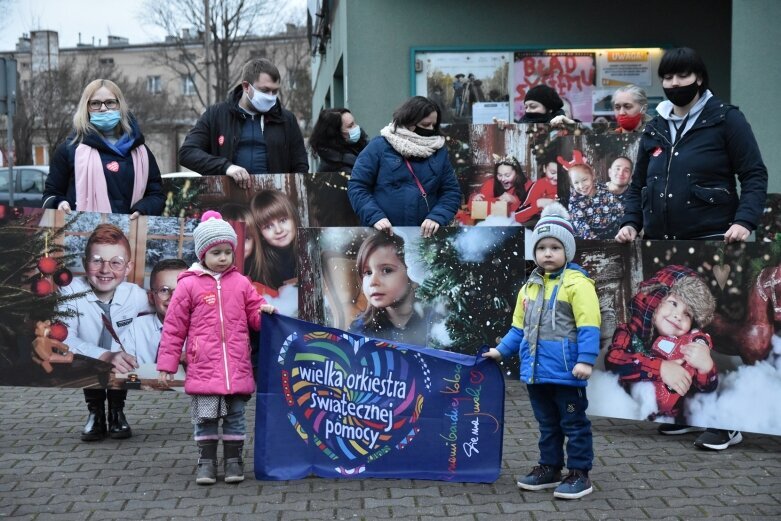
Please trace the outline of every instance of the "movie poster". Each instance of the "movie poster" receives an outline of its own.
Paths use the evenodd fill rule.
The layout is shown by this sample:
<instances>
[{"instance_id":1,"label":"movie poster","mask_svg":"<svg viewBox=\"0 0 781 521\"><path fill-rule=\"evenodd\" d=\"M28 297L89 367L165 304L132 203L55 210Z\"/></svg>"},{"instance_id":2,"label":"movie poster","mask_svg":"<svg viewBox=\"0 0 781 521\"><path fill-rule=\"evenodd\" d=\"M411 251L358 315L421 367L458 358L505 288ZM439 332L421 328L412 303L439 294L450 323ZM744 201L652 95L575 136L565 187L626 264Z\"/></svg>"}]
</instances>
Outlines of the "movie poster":
<instances>
[{"instance_id":1,"label":"movie poster","mask_svg":"<svg viewBox=\"0 0 781 521\"><path fill-rule=\"evenodd\" d=\"M524 97L530 88L543 84L555 89L564 103L564 110L571 118L590 123L593 118L593 105L592 94L595 87L596 67L594 53L575 53L514 52L513 104L513 120L519 123L524 114Z\"/></svg>"},{"instance_id":2,"label":"movie poster","mask_svg":"<svg viewBox=\"0 0 781 521\"><path fill-rule=\"evenodd\" d=\"M429 97L439 106L442 114L442 123L465 123L469 124L490 123L496 118L507 120L510 112L509 91L509 77L512 52L424 52L416 54L416 91L418 95Z\"/></svg>"}]
</instances>

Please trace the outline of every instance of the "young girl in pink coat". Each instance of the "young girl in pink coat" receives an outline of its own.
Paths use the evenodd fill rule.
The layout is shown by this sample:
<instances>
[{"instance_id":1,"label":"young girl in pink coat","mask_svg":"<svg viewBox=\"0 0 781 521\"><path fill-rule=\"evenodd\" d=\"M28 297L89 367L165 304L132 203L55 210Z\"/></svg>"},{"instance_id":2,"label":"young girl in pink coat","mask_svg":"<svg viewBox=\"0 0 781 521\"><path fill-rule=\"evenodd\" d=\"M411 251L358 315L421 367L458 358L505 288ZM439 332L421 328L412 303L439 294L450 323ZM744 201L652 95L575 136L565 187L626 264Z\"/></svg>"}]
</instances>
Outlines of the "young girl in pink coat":
<instances>
[{"instance_id":1,"label":"young girl in pink coat","mask_svg":"<svg viewBox=\"0 0 781 521\"><path fill-rule=\"evenodd\" d=\"M203 485L215 484L217 476L217 452L219 420L222 419L225 483L238 483L244 480L242 454L246 431L244 410L246 402L255 389L250 352L249 329L260 330L260 311L271 313L275 310L255 290L248 279L234 267L234 253L237 243L237 234L218 212L206 211L193 233L196 254L199 260L187 271L181 273L166 314L157 362L160 383L166 385L178 368L181 354L186 342L186 368L185 391L192 396L191 413L199 455L196 482Z\"/></svg>"}]
</instances>

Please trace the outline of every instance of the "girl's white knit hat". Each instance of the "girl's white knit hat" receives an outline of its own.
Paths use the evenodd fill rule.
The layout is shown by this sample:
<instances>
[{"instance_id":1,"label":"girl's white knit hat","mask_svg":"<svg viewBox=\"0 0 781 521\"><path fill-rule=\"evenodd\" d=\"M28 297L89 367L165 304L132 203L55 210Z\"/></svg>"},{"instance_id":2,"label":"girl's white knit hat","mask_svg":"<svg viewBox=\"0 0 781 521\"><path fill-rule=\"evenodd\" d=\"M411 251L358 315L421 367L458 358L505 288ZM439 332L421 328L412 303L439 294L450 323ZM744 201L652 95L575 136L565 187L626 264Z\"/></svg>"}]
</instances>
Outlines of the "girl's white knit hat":
<instances>
[{"instance_id":1,"label":"girl's white knit hat","mask_svg":"<svg viewBox=\"0 0 781 521\"><path fill-rule=\"evenodd\" d=\"M204 256L209 249L219 244L230 244L235 252L237 245L237 235L229 223L223 220L221 214L215 211L209 210L202 215L200 222L193 232L194 245L196 255L199 261L203 261Z\"/></svg>"}]
</instances>

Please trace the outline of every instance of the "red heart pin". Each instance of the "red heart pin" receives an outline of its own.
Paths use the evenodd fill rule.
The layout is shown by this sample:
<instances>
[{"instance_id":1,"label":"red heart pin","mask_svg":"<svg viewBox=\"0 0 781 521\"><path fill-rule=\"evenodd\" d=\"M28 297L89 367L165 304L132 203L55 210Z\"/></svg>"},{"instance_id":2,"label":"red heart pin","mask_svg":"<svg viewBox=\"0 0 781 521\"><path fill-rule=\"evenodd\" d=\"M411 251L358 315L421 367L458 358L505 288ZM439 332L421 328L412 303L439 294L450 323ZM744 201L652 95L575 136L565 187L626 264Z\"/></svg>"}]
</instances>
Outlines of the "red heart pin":
<instances>
[{"instance_id":1,"label":"red heart pin","mask_svg":"<svg viewBox=\"0 0 781 521\"><path fill-rule=\"evenodd\" d=\"M106 168L110 171L115 173L119 171L120 167L118 163L119 162L113 161L106 165Z\"/></svg>"}]
</instances>

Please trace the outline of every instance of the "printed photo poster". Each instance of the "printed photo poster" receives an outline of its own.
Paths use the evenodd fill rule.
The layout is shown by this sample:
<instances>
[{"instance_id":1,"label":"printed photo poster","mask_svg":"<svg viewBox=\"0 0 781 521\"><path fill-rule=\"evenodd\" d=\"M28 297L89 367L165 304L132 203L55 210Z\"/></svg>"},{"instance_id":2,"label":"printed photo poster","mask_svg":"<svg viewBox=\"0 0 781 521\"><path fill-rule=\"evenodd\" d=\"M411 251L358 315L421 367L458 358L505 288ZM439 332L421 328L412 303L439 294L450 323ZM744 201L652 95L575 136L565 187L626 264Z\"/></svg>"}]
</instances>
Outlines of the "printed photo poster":
<instances>
[{"instance_id":1,"label":"printed photo poster","mask_svg":"<svg viewBox=\"0 0 781 521\"><path fill-rule=\"evenodd\" d=\"M559 187L560 202L568 208L575 233L576 238L594 240L613 240L619 229L624 212L623 200L631 180L639 145L639 135L635 133L623 133L593 134L589 133L578 136L564 136L557 139L558 154L556 160L563 173L564 181Z\"/></svg>"},{"instance_id":2,"label":"printed photo poster","mask_svg":"<svg viewBox=\"0 0 781 521\"><path fill-rule=\"evenodd\" d=\"M509 89L510 64L512 60L512 52L421 52L415 54L416 80L416 94L428 97L439 105L442 115L442 123L490 123L494 117L507 120L510 114Z\"/></svg>"},{"instance_id":3,"label":"printed photo poster","mask_svg":"<svg viewBox=\"0 0 781 521\"><path fill-rule=\"evenodd\" d=\"M157 389L155 362L161 326L170 293L148 291L154 288L175 288L177 276L195 260L192 241L192 231L196 223L193 219L142 216L132 221L128 215L75 212L69 215L59 211L34 209L0 220L0 239L13 255L6 255L0 265L0 276L4 282L0 290L0 384L57 387L104 387L134 389ZM119 304L110 308L110 318L103 320L103 313L96 303L93 287L112 292L112 301ZM132 362L133 367L126 370L114 369L116 357ZM182 390L184 374L181 370L175 376L173 387ZM90 259L97 257L102 267L87 268L87 254ZM101 338L104 327L110 336ZM154 280L150 275L158 264ZM92 237L89 253L86 247Z\"/></svg>"},{"instance_id":4,"label":"printed photo poster","mask_svg":"<svg viewBox=\"0 0 781 521\"><path fill-rule=\"evenodd\" d=\"M558 180L564 171L556 161L559 147L556 142L558 131L550 129L547 125L526 125L510 124L502 125L469 125L469 175L461 177L462 191L465 197L465 208L456 216L460 225L496 226L519 225L532 225L539 217L544 199L553 201L558 195Z\"/></svg>"},{"instance_id":5,"label":"printed photo poster","mask_svg":"<svg viewBox=\"0 0 781 521\"><path fill-rule=\"evenodd\" d=\"M781 240L781 194L775 193L768 193L766 199L765 208L756 231L756 240L764 242L773 242Z\"/></svg>"},{"instance_id":6,"label":"printed photo poster","mask_svg":"<svg viewBox=\"0 0 781 521\"><path fill-rule=\"evenodd\" d=\"M419 228L394 227L394 236L366 228L312 228L300 230L302 243L301 278L309 284L302 292L300 317L308 321L394 342L415 344L473 355L476 348L484 344L495 345L509 329L518 292L526 276L522 227L470 227L441 229L433 238L421 239ZM508 363L508 370L517 369L517 359Z\"/></svg>"},{"instance_id":7,"label":"printed photo poster","mask_svg":"<svg viewBox=\"0 0 781 521\"><path fill-rule=\"evenodd\" d=\"M247 223L245 226L235 226L240 239L236 253L238 269L250 278L259 292L282 313L296 317L298 306L298 271L297 234L298 226L309 226L309 207L304 174L267 174L252 176L252 185L247 189L242 189L228 176L211 176L164 179L163 190L167 195L165 215L192 217L198 219L205 210L218 210L226 221Z\"/></svg>"},{"instance_id":8,"label":"printed photo poster","mask_svg":"<svg viewBox=\"0 0 781 521\"><path fill-rule=\"evenodd\" d=\"M318 227L360 226L360 220L353 210L347 194L347 186L350 176L345 172L329 172L325 173L311 173L306 177L305 184L308 195L306 199L308 208L309 226Z\"/></svg>"},{"instance_id":9,"label":"printed photo poster","mask_svg":"<svg viewBox=\"0 0 781 521\"><path fill-rule=\"evenodd\" d=\"M694 241L647 241L638 244L640 255L631 255L623 277L631 295L623 315L616 313L616 329L608 348L603 350L589 385L589 414L773 434L781 434L781 346L776 325L781 321L781 246L777 243L747 243L726 246L722 243ZM603 271L591 271L596 276L598 293L604 288ZM682 309L689 313L679 317L675 312Z\"/></svg>"},{"instance_id":10,"label":"printed photo poster","mask_svg":"<svg viewBox=\"0 0 781 521\"><path fill-rule=\"evenodd\" d=\"M513 120L518 123L524 115L524 97L530 88L543 84L555 89L564 102L564 109L572 118L585 122L591 122L593 118L592 111L593 107L592 94L595 87L596 69L594 53L558 53L532 52L515 52L514 57L513 86Z\"/></svg>"},{"instance_id":11,"label":"printed photo poster","mask_svg":"<svg viewBox=\"0 0 781 521\"><path fill-rule=\"evenodd\" d=\"M467 482L493 482L499 477L501 466L504 400L504 380L497 364L481 357L476 346L474 354L466 355L377 339L276 315L262 316L261 359L258 364L254 462L255 477L262 480L302 479L311 475L330 478L401 478Z\"/></svg>"}]
</instances>

